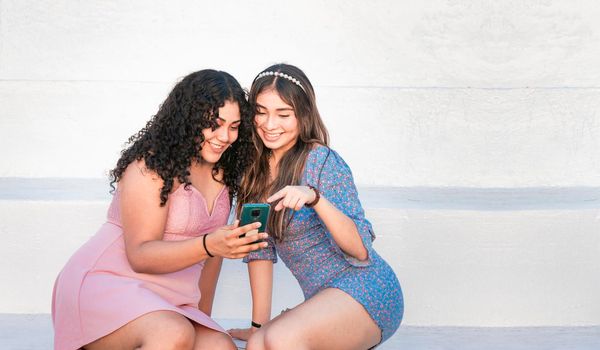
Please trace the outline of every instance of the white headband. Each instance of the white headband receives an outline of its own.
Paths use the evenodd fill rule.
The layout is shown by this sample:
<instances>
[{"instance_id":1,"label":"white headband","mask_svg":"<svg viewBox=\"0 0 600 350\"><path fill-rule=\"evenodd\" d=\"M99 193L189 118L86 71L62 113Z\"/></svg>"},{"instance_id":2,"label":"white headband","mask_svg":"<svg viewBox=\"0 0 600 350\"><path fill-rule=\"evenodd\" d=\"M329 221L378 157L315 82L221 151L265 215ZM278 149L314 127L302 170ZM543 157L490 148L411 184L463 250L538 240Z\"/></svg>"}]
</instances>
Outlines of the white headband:
<instances>
[{"instance_id":1,"label":"white headband","mask_svg":"<svg viewBox=\"0 0 600 350\"><path fill-rule=\"evenodd\" d=\"M266 71L261 73L256 77L255 81L263 77L268 76L272 76L281 77L286 79L292 82L298 86L305 92L307 92L306 91L299 81L295 78L289 75L283 73L270 71Z\"/></svg>"}]
</instances>

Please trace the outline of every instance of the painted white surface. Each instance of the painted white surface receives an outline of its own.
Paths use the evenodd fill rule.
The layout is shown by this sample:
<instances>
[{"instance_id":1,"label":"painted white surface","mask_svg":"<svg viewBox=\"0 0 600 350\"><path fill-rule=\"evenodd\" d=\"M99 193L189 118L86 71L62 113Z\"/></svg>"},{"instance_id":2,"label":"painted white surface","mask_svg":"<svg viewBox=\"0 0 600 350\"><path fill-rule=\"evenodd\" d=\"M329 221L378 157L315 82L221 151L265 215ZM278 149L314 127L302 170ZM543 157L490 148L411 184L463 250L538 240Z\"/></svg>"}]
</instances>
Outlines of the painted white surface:
<instances>
[{"instance_id":1,"label":"painted white surface","mask_svg":"<svg viewBox=\"0 0 600 350\"><path fill-rule=\"evenodd\" d=\"M0 147L4 161L0 165L0 176L39 177L102 177L113 166L123 143L154 113L177 78L197 69L212 67L228 70L247 87L259 70L276 61L287 61L301 66L316 85L318 100L336 148L350 161L359 184L386 186L466 186L470 187L595 186L600 185L600 122L598 93L600 86L600 9L594 0L562 1L370 1L292 1L277 7L270 1L206 1L148 2L90 1L82 2L1 0L0 5Z\"/></svg>"},{"instance_id":2,"label":"painted white surface","mask_svg":"<svg viewBox=\"0 0 600 350\"><path fill-rule=\"evenodd\" d=\"M536 89L502 90L437 89L351 88L322 87L318 89L321 112L331 132L334 148L350 163L358 184L384 186L454 186L477 187L600 186L600 90L558 90ZM0 165L0 177L104 177L115 164L122 146L128 137L143 127L169 90L170 84L116 83L13 82L0 84L0 100L11 101L0 116L0 147L3 151L3 161Z\"/></svg>"},{"instance_id":3,"label":"painted white surface","mask_svg":"<svg viewBox=\"0 0 600 350\"><path fill-rule=\"evenodd\" d=\"M579 326L600 324L600 237L600 209L557 210L489 211L367 208L367 215L372 221L378 237L374 246L396 272L403 287L406 306L404 324L415 326ZM46 313L50 311L51 290L57 273L75 250L93 234L104 220L107 202L63 201L18 201L0 200L0 235L4 241L0 248L3 267L0 271L0 285L10 287L0 289L0 313ZM244 319L250 316L251 304L245 264L238 261L225 261L215 303L215 317L231 319ZM282 263L277 263L276 270L273 315L302 301L302 295L296 281Z\"/></svg>"},{"instance_id":4,"label":"painted white surface","mask_svg":"<svg viewBox=\"0 0 600 350\"><path fill-rule=\"evenodd\" d=\"M4 79L25 80L53 80L170 81L184 72L207 66L220 67L233 73L247 84L267 63L282 60L293 61L302 67L321 85L350 86L457 86L461 87L596 86L600 77L598 37L600 11L594 0L496 1L487 0L364 1L288 1L283 5L267 0L242 2L230 0L216 2L183 0L173 2L67 1L1 0L2 38L0 74Z\"/></svg>"},{"instance_id":5,"label":"painted white surface","mask_svg":"<svg viewBox=\"0 0 600 350\"><path fill-rule=\"evenodd\" d=\"M506 211L494 212L439 210L416 210L398 211L379 209L375 212L368 211L380 236L380 240L376 246L382 255L390 261L403 285L406 307L405 320L409 325L472 326L530 326L595 325L600 323L600 235L600 213L598 209L582 210Z\"/></svg>"},{"instance_id":6,"label":"painted white surface","mask_svg":"<svg viewBox=\"0 0 600 350\"><path fill-rule=\"evenodd\" d=\"M463 1L446 0L410 1L292 1L276 7L272 1L190 1L161 2L0 0L0 177L103 177L115 162L122 145L154 113L177 78L195 70L210 67L230 71L246 87L259 70L274 62L285 61L302 67L316 86L319 107L332 135L333 145L352 166L358 184L382 186L448 186L477 188L562 186L571 187L600 186L600 8L595 0ZM431 210L425 208L411 210L367 208L380 235L375 245L392 264L403 284L407 302L406 325L573 325L600 324L600 254L598 210L560 208L535 211ZM106 202L32 202L0 200L1 269L0 288L0 312L37 313L49 311L50 292L55 275L74 250L92 234L103 220ZM224 317L247 318L249 303L232 304L246 287L243 264L226 264L218 307ZM275 311L302 299L289 273L279 266L277 279L285 292L275 298Z\"/></svg>"},{"instance_id":7,"label":"painted white surface","mask_svg":"<svg viewBox=\"0 0 600 350\"><path fill-rule=\"evenodd\" d=\"M376 349L383 350L398 350L402 349L421 350L545 350L551 349L586 350L597 350L600 345L600 327L505 328L486 328L418 327L402 326L393 337ZM9 314L0 314L0 348L14 350L42 350L51 349L53 342L53 332L50 316L46 314L20 315ZM216 319L225 329L245 327L248 323L244 320L224 319ZM235 341L239 349L245 349L245 342Z\"/></svg>"}]
</instances>

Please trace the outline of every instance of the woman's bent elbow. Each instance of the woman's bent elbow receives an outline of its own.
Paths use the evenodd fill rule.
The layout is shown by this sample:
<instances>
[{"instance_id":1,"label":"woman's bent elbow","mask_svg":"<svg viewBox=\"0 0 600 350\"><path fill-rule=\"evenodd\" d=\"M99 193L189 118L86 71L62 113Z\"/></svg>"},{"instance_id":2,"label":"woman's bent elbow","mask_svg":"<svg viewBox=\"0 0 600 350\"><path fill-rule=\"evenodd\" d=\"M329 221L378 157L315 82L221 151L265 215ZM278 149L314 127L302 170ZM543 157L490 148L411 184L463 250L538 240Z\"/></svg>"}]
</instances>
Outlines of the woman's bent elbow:
<instances>
[{"instance_id":1,"label":"woman's bent elbow","mask_svg":"<svg viewBox=\"0 0 600 350\"><path fill-rule=\"evenodd\" d=\"M368 260L369 258L368 250L363 246L365 245L361 245L361 248L354 253L353 257L361 262L364 262Z\"/></svg>"},{"instance_id":2,"label":"woman's bent elbow","mask_svg":"<svg viewBox=\"0 0 600 350\"><path fill-rule=\"evenodd\" d=\"M131 255L127 254L127 259L132 270L136 273L152 273L147 265L144 261L145 260L134 255Z\"/></svg>"},{"instance_id":3,"label":"woman's bent elbow","mask_svg":"<svg viewBox=\"0 0 600 350\"><path fill-rule=\"evenodd\" d=\"M132 269L135 273L148 273L148 272L145 266L143 266L143 264L133 262L130 260L129 259L129 263Z\"/></svg>"}]
</instances>

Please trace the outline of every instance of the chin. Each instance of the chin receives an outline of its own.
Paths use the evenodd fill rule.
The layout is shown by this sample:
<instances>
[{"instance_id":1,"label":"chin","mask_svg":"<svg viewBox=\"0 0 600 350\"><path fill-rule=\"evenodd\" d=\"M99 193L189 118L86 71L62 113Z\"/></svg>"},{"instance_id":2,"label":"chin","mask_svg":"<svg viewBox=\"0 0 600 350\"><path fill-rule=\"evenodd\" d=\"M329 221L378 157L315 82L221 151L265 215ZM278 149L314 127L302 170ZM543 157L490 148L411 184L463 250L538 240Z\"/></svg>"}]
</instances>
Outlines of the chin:
<instances>
[{"instance_id":1,"label":"chin","mask_svg":"<svg viewBox=\"0 0 600 350\"><path fill-rule=\"evenodd\" d=\"M219 155L211 153L209 154L201 154L201 156L204 162L212 164L214 164L218 162L220 160L221 156L219 153Z\"/></svg>"},{"instance_id":2,"label":"chin","mask_svg":"<svg viewBox=\"0 0 600 350\"><path fill-rule=\"evenodd\" d=\"M277 141L267 141L263 139L263 144L268 148L272 150L282 148L285 144L285 143L279 140Z\"/></svg>"},{"instance_id":3,"label":"chin","mask_svg":"<svg viewBox=\"0 0 600 350\"><path fill-rule=\"evenodd\" d=\"M266 147L272 151L285 150L286 152L293 147L293 143L291 146L289 142L285 142L277 141L278 142L264 143L265 147Z\"/></svg>"},{"instance_id":4,"label":"chin","mask_svg":"<svg viewBox=\"0 0 600 350\"><path fill-rule=\"evenodd\" d=\"M279 148L276 146L278 145L271 144L273 143L265 142L263 141L264 146L269 149L271 150Z\"/></svg>"}]
</instances>

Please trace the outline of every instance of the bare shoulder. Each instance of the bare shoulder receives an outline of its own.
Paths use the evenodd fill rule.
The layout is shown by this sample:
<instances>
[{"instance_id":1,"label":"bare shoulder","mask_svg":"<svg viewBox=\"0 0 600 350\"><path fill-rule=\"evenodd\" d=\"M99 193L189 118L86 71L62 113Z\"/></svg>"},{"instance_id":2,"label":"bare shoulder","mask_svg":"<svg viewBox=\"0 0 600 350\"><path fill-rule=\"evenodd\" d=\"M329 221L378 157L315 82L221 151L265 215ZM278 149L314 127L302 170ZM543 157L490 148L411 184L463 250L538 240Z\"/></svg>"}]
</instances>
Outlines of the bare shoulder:
<instances>
[{"instance_id":1,"label":"bare shoulder","mask_svg":"<svg viewBox=\"0 0 600 350\"><path fill-rule=\"evenodd\" d=\"M131 191L145 190L154 192L155 190L159 190L163 185L163 181L156 172L147 168L144 159L130 163L124 172L121 179L118 184L119 190L122 191L124 190Z\"/></svg>"}]
</instances>

